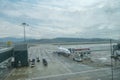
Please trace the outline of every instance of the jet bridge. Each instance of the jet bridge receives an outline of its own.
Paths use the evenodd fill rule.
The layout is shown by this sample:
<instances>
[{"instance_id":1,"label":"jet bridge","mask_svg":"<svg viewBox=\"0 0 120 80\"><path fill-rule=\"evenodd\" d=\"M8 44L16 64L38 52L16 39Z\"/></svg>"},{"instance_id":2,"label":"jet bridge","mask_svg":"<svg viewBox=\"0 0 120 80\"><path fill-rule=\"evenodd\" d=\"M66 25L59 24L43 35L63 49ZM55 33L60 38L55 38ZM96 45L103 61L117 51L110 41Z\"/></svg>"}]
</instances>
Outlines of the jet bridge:
<instances>
[{"instance_id":1,"label":"jet bridge","mask_svg":"<svg viewBox=\"0 0 120 80\"><path fill-rule=\"evenodd\" d=\"M14 65L15 67L19 67L28 66L28 57L27 44L17 44L19 45L15 45L14 50L14 57L15 61Z\"/></svg>"}]
</instances>

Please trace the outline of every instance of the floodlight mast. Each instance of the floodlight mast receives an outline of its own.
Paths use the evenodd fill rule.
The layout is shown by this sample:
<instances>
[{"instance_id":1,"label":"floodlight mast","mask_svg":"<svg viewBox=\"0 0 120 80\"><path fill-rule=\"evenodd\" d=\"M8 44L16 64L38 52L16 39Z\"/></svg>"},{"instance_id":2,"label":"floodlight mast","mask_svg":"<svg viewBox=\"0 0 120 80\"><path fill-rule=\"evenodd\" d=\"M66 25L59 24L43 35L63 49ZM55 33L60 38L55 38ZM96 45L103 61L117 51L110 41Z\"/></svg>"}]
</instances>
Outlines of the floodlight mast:
<instances>
[{"instance_id":1,"label":"floodlight mast","mask_svg":"<svg viewBox=\"0 0 120 80\"><path fill-rule=\"evenodd\" d=\"M22 22L23 29L24 27L24 33L23 31L24 37L24 42L26 42L26 26L30 26L28 24L24 22L23 24Z\"/></svg>"}]
</instances>

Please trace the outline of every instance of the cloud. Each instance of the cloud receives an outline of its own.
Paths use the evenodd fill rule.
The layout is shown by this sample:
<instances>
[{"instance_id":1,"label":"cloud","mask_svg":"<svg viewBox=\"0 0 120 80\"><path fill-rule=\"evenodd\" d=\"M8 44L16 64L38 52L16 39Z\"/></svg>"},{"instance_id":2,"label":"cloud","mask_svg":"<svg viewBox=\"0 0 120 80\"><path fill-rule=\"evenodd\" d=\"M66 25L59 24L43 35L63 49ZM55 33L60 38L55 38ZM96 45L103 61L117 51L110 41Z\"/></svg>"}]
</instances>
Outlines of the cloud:
<instances>
[{"instance_id":1,"label":"cloud","mask_svg":"<svg viewBox=\"0 0 120 80\"><path fill-rule=\"evenodd\" d=\"M0 14L1 18L0 22L2 25L0 34L2 34L1 38L2 37L22 37L22 30L23 30L20 25L23 22L25 22L29 24L30 26L26 28L26 32L27 37L36 38L45 38L64 37L81 37L85 38L89 37L90 38L94 37L107 38L111 38L111 34L112 36L112 38L117 38L119 37L119 33L120 27L119 29L120 22L119 24L120 18L120 12L119 8L120 4L119 1L107 0L89 0L91 1L85 0L50 0L52 1L46 0L33 0L35 1L29 0L22 0L18 1L6 0L1 0L0 2L4 4L0 5ZM10 35L6 34L6 31L2 28L6 27L7 31L9 34ZM16 30L11 31L11 28Z\"/></svg>"},{"instance_id":2,"label":"cloud","mask_svg":"<svg viewBox=\"0 0 120 80\"><path fill-rule=\"evenodd\" d=\"M10 37L8 36L15 37L21 37L22 35L21 31L22 32L23 32L22 27L18 26L19 25L12 24L6 21L0 20L0 24L1 24L0 28L0 32L1 36L0 37Z\"/></svg>"}]
</instances>

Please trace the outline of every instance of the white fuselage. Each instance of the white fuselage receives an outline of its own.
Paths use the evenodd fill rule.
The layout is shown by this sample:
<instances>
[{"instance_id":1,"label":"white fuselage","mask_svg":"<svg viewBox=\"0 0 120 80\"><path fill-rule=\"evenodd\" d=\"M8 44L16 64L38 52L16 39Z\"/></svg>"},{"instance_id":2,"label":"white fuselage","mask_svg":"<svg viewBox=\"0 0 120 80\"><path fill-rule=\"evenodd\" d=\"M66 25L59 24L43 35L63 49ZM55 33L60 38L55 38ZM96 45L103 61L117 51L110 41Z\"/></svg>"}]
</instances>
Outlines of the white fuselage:
<instances>
[{"instance_id":1,"label":"white fuselage","mask_svg":"<svg viewBox=\"0 0 120 80\"><path fill-rule=\"evenodd\" d=\"M58 47L58 50L56 52L60 54L64 54L69 55L71 54L69 50L66 48L62 47Z\"/></svg>"}]
</instances>

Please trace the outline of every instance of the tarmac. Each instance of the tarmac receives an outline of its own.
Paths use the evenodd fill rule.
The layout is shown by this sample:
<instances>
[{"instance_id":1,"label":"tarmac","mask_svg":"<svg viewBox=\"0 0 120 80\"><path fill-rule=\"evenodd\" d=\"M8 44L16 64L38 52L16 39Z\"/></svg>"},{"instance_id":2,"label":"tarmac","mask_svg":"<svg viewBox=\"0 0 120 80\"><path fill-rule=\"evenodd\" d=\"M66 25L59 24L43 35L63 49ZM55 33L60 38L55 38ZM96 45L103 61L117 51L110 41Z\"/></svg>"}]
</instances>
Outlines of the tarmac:
<instances>
[{"instance_id":1,"label":"tarmac","mask_svg":"<svg viewBox=\"0 0 120 80\"><path fill-rule=\"evenodd\" d=\"M71 57L67 57L53 53L56 49L56 46L52 45L40 45L36 46L33 46L28 49L29 57L38 57L39 55L40 61L41 62L36 62L35 65L35 67L31 68L30 66L28 67L19 68L13 69L9 75L7 76L5 80L112 80L111 66L106 66L102 65L102 66L98 63L97 65L95 61L93 65L92 63L91 65L87 63L73 61ZM118 80L120 79L119 74L120 76L120 70L119 68L115 70L113 76L114 80ZM44 66L42 62L43 57L44 58L48 61L48 66ZM96 62L96 58L97 57L93 56L93 54L96 55L100 52L93 52L92 57L94 61L95 59ZM106 50L104 53L104 50L100 56L105 56L102 54L106 53L109 53L109 51L107 52ZM110 55L106 55L107 57ZM99 57L98 55L97 58ZM109 63L108 61L107 63Z\"/></svg>"}]
</instances>

